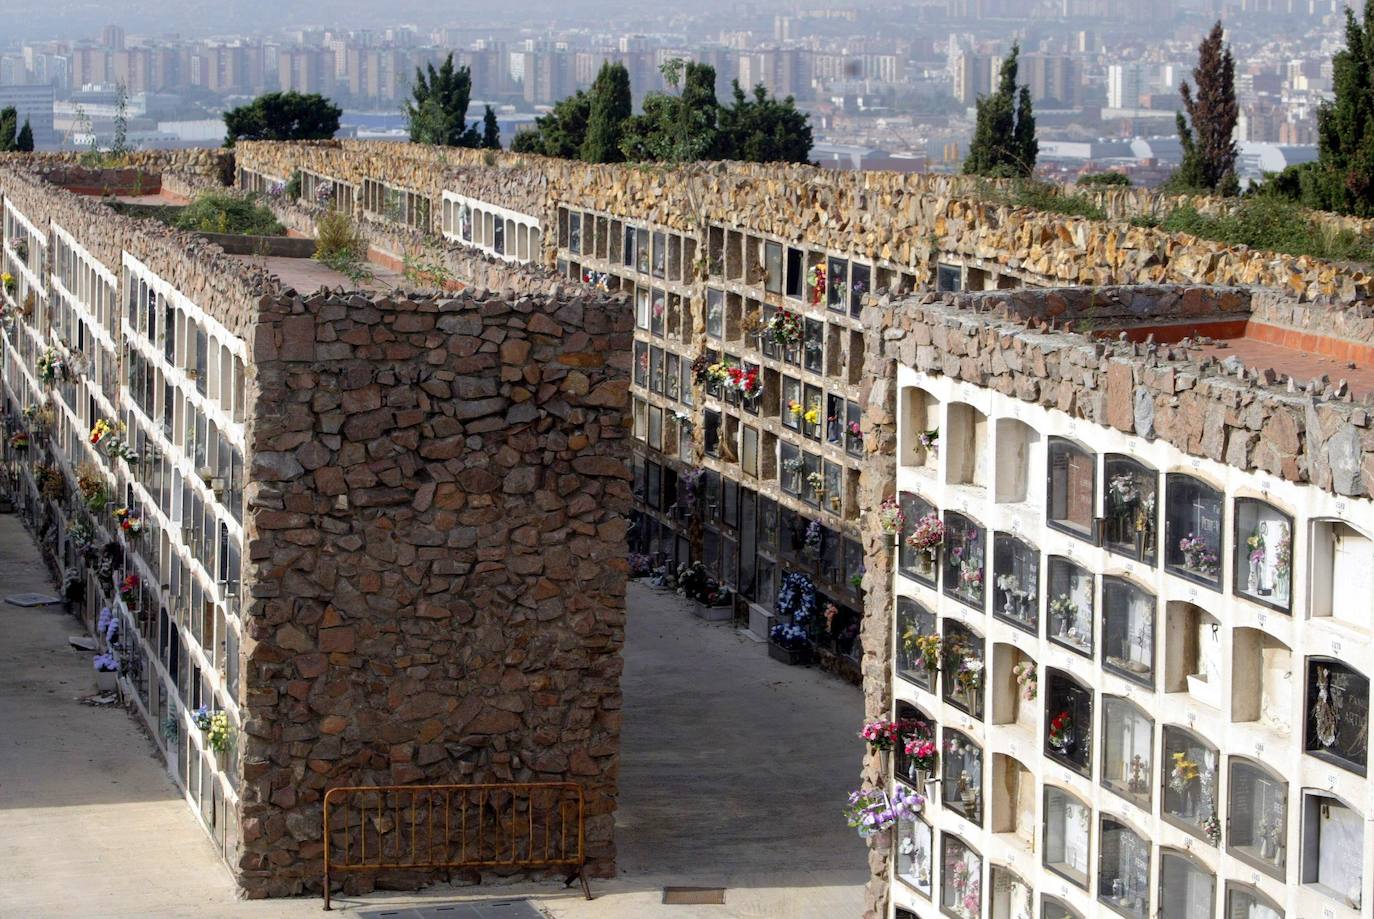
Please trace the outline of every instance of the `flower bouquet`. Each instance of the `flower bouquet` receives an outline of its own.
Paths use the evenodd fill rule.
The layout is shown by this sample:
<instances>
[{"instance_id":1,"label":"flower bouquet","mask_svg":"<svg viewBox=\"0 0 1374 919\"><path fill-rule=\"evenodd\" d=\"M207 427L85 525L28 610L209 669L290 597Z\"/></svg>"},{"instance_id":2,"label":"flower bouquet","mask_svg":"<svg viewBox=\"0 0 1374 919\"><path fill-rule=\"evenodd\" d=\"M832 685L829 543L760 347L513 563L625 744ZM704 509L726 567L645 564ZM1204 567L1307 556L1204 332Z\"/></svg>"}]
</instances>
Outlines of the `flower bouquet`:
<instances>
[{"instance_id":1,"label":"flower bouquet","mask_svg":"<svg viewBox=\"0 0 1374 919\"><path fill-rule=\"evenodd\" d=\"M1216 577L1219 567L1219 559L1204 539L1190 533L1179 541L1179 549L1183 556L1186 567L1208 578Z\"/></svg>"},{"instance_id":2,"label":"flower bouquet","mask_svg":"<svg viewBox=\"0 0 1374 919\"><path fill-rule=\"evenodd\" d=\"M1038 694L1038 675L1035 663L1028 660L1020 662L1013 667L1013 674L1020 690L1021 698L1026 701L1034 701Z\"/></svg>"},{"instance_id":3,"label":"flower bouquet","mask_svg":"<svg viewBox=\"0 0 1374 919\"><path fill-rule=\"evenodd\" d=\"M11 449L18 451L28 450L30 444L30 435L22 430L11 435L8 442Z\"/></svg>"},{"instance_id":4,"label":"flower bouquet","mask_svg":"<svg viewBox=\"0 0 1374 919\"><path fill-rule=\"evenodd\" d=\"M817 399L805 411L802 416L806 424L813 428L820 424L822 411L820 403Z\"/></svg>"},{"instance_id":5,"label":"flower bouquet","mask_svg":"<svg viewBox=\"0 0 1374 919\"><path fill-rule=\"evenodd\" d=\"M934 772L938 763L938 749L933 739L916 737L907 741L904 750L911 768L928 773Z\"/></svg>"},{"instance_id":6,"label":"flower bouquet","mask_svg":"<svg viewBox=\"0 0 1374 919\"><path fill-rule=\"evenodd\" d=\"M779 622L773 625L769 631L769 656L786 664L793 665L807 663L810 655L810 642L805 629L797 625Z\"/></svg>"},{"instance_id":7,"label":"flower bouquet","mask_svg":"<svg viewBox=\"0 0 1374 919\"><path fill-rule=\"evenodd\" d=\"M886 535L895 535L901 531L905 523L905 515L901 508L899 501L895 498L887 498L880 505L878 512L878 521L881 531Z\"/></svg>"},{"instance_id":8,"label":"flower bouquet","mask_svg":"<svg viewBox=\"0 0 1374 919\"><path fill-rule=\"evenodd\" d=\"M867 743L870 753L888 753L900 742L900 731L901 727L897 721L881 719L864 724L858 735Z\"/></svg>"},{"instance_id":9,"label":"flower bouquet","mask_svg":"<svg viewBox=\"0 0 1374 919\"><path fill-rule=\"evenodd\" d=\"M1169 786L1172 790L1181 795L1187 791L1193 782L1199 778L1197 762L1188 759L1185 752L1174 752L1171 757L1173 761L1173 767L1170 774Z\"/></svg>"},{"instance_id":10,"label":"flower bouquet","mask_svg":"<svg viewBox=\"0 0 1374 919\"><path fill-rule=\"evenodd\" d=\"M826 269L823 264L818 263L813 265L807 270L805 278L807 288L810 294L810 303L815 304L821 303L826 292L827 284Z\"/></svg>"},{"instance_id":11,"label":"flower bouquet","mask_svg":"<svg viewBox=\"0 0 1374 919\"><path fill-rule=\"evenodd\" d=\"M764 332L773 343L785 347L789 347L799 343L803 335L803 325L801 317L797 314L785 309L781 309L772 315L764 326Z\"/></svg>"},{"instance_id":12,"label":"flower bouquet","mask_svg":"<svg viewBox=\"0 0 1374 919\"><path fill-rule=\"evenodd\" d=\"M1074 740L1074 727L1072 715L1069 711L1063 710L1054 716L1049 725L1048 740L1050 748L1062 754L1066 754L1071 750Z\"/></svg>"},{"instance_id":13,"label":"flower bouquet","mask_svg":"<svg viewBox=\"0 0 1374 919\"><path fill-rule=\"evenodd\" d=\"M119 585L118 589L121 599L127 604L131 603L137 597L141 581L140 577L136 574L131 573L125 576Z\"/></svg>"},{"instance_id":14,"label":"flower bouquet","mask_svg":"<svg viewBox=\"0 0 1374 919\"><path fill-rule=\"evenodd\" d=\"M811 490L818 496L822 496L826 489L825 477L821 471L813 471L807 477L807 483Z\"/></svg>"},{"instance_id":15,"label":"flower bouquet","mask_svg":"<svg viewBox=\"0 0 1374 919\"><path fill-rule=\"evenodd\" d=\"M5 272L0 275L0 283L3 283L4 291L11 296L15 295L17 284L16 280L10 272Z\"/></svg>"},{"instance_id":16,"label":"flower bouquet","mask_svg":"<svg viewBox=\"0 0 1374 919\"><path fill-rule=\"evenodd\" d=\"M940 669L940 662L942 654L942 640L938 633L918 634L913 627L908 627L903 635L903 644L906 651L916 655L928 673L932 675Z\"/></svg>"},{"instance_id":17,"label":"flower bouquet","mask_svg":"<svg viewBox=\"0 0 1374 919\"><path fill-rule=\"evenodd\" d=\"M912 532L907 536L906 541L908 547L918 552L922 557L920 561L921 567L928 577L932 575L939 548L944 542L946 534L945 527L938 514L933 511L918 519Z\"/></svg>"},{"instance_id":18,"label":"flower bouquet","mask_svg":"<svg viewBox=\"0 0 1374 919\"><path fill-rule=\"evenodd\" d=\"M101 692L113 692L116 688L116 680L119 669L118 658L112 653L108 652L95 656L92 660L97 690Z\"/></svg>"},{"instance_id":19,"label":"flower bouquet","mask_svg":"<svg viewBox=\"0 0 1374 919\"><path fill-rule=\"evenodd\" d=\"M213 714L207 705L202 705L192 713L192 719L197 728L203 731L209 730L212 724L212 720Z\"/></svg>"},{"instance_id":20,"label":"flower bouquet","mask_svg":"<svg viewBox=\"0 0 1374 919\"><path fill-rule=\"evenodd\" d=\"M863 789L852 792L849 796L845 812L849 827L857 830L861 837L869 838L888 831L901 819L913 819L919 812L925 800L920 794L898 786L890 795L881 789Z\"/></svg>"},{"instance_id":21,"label":"flower bouquet","mask_svg":"<svg viewBox=\"0 0 1374 919\"><path fill-rule=\"evenodd\" d=\"M726 372L726 384L730 390L736 392L747 400L755 398L762 392L762 384L757 368L746 370L736 367L729 367Z\"/></svg>"},{"instance_id":22,"label":"flower bouquet","mask_svg":"<svg viewBox=\"0 0 1374 919\"><path fill-rule=\"evenodd\" d=\"M931 429L918 434L916 439L917 445L932 457L938 457L938 442L939 434L938 429Z\"/></svg>"},{"instance_id":23,"label":"flower bouquet","mask_svg":"<svg viewBox=\"0 0 1374 919\"><path fill-rule=\"evenodd\" d=\"M96 421L89 434L89 442L93 445L99 445L105 437L114 432L116 426L107 420L102 418Z\"/></svg>"}]
</instances>

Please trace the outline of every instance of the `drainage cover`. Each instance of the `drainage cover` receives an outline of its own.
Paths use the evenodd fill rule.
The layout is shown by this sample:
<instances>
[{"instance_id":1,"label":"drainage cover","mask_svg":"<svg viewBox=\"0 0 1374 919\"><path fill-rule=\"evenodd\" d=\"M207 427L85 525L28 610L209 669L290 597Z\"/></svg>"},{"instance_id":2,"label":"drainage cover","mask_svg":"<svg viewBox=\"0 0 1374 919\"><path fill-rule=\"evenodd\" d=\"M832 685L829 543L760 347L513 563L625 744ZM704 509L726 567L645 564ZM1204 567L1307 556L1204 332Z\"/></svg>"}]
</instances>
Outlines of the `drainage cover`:
<instances>
[{"instance_id":1,"label":"drainage cover","mask_svg":"<svg viewBox=\"0 0 1374 919\"><path fill-rule=\"evenodd\" d=\"M365 919L547 919L546 915L525 899L515 899L429 905L417 907L382 908L358 912L356 915Z\"/></svg>"},{"instance_id":2,"label":"drainage cover","mask_svg":"<svg viewBox=\"0 0 1374 919\"><path fill-rule=\"evenodd\" d=\"M662 903L672 905L725 905L725 888L695 887L664 887Z\"/></svg>"},{"instance_id":3,"label":"drainage cover","mask_svg":"<svg viewBox=\"0 0 1374 919\"><path fill-rule=\"evenodd\" d=\"M12 595L5 598L8 604L23 607L32 607L57 604L62 602L60 598L53 596L34 593L25 593L27 594Z\"/></svg>"}]
</instances>

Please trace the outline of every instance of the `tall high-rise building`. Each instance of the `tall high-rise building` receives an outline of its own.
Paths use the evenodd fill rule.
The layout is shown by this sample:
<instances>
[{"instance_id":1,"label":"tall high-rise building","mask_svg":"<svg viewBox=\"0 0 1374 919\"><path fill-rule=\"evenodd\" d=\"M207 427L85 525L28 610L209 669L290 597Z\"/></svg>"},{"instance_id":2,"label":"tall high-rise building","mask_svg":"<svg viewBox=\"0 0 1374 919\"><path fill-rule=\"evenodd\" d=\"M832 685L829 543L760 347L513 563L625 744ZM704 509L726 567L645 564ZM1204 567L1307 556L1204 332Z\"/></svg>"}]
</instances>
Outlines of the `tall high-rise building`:
<instances>
[{"instance_id":1,"label":"tall high-rise building","mask_svg":"<svg viewBox=\"0 0 1374 919\"><path fill-rule=\"evenodd\" d=\"M1144 65L1138 63L1110 64L1108 68L1107 107L1118 109L1138 108L1140 96L1146 91L1148 85Z\"/></svg>"}]
</instances>

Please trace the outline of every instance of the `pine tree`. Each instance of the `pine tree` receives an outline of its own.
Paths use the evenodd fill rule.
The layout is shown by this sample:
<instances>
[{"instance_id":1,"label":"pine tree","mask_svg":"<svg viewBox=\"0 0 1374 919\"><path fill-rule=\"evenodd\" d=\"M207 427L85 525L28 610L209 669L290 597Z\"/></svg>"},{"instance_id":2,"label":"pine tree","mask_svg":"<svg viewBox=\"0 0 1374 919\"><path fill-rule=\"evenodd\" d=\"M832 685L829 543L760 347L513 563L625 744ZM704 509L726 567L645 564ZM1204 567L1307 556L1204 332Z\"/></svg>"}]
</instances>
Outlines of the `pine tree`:
<instances>
[{"instance_id":1,"label":"pine tree","mask_svg":"<svg viewBox=\"0 0 1374 919\"><path fill-rule=\"evenodd\" d=\"M604 62L590 90L590 105L585 138L580 151L581 160L591 163L611 163L624 161L621 145L626 121L632 115L632 102L630 78L627 68L621 63Z\"/></svg>"},{"instance_id":2,"label":"pine tree","mask_svg":"<svg viewBox=\"0 0 1374 919\"><path fill-rule=\"evenodd\" d=\"M500 129L496 114L490 105L486 105L483 119L482 140L481 146L486 149L498 150L502 149Z\"/></svg>"},{"instance_id":3,"label":"pine tree","mask_svg":"<svg viewBox=\"0 0 1374 919\"><path fill-rule=\"evenodd\" d=\"M1231 50L1223 44L1223 28L1218 20L1200 45L1198 62L1192 73L1197 95L1186 81L1179 88L1190 124L1185 126L1182 114L1178 116L1180 142L1183 149L1183 163L1169 184L1179 188L1191 188L1233 195L1240 189L1235 173L1237 153L1234 135L1239 113L1234 84L1234 61Z\"/></svg>"},{"instance_id":4,"label":"pine tree","mask_svg":"<svg viewBox=\"0 0 1374 919\"><path fill-rule=\"evenodd\" d=\"M225 147L233 147L238 139L283 141L288 140L311 140L332 138L338 129L342 110L318 94L305 94L289 91L268 93L258 97L250 103L225 112L223 117L226 127Z\"/></svg>"},{"instance_id":5,"label":"pine tree","mask_svg":"<svg viewBox=\"0 0 1374 919\"><path fill-rule=\"evenodd\" d=\"M586 137L592 97L580 90L573 95L559 101L548 114L536 118L534 127L519 131L513 139L511 148L513 152L538 154L569 159L578 159Z\"/></svg>"},{"instance_id":6,"label":"pine tree","mask_svg":"<svg viewBox=\"0 0 1374 919\"><path fill-rule=\"evenodd\" d=\"M469 127L466 119L471 93L471 76L468 66L455 67L451 52L437 70L431 62L424 71L417 67L411 100L406 103L405 110L409 125L409 134L411 142L456 147L478 147L482 140L482 135L476 123Z\"/></svg>"},{"instance_id":7,"label":"pine tree","mask_svg":"<svg viewBox=\"0 0 1374 919\"><path fill-rule=\"evenodd\" d=\"M1019 44L1013 44L1010 54L1002 63L997 89L992 94L978 98L975 131L962 169L965 174L999 177L1026 177L1032 174L1038 154L1033 108L1028 86L1017 87Z\"/></svg>"},{"instance_id":8,"label":"pine tree","mask_svg":"<svg viewBox=\"0 0 1374 919\"><path fill-rule=\"evenodd\" d=\"M771 98L762 84L755 87L752 98L748 99L737 81L733 81L733 106L721 109L719 118L720 158L756 162L779 162L808 163L813 141L812 131L806 114L797 110L791 96L783 100Z\"/></svg>"},{"instance_id":9,"label":"pine tree","mask_svg":"<svg viewBox=\"0 0 1374 919\"><path fill-rule=\"evenodd\" d=\"M715 94L715 69L709 65L673 58L659 66L665 82L675 93L650 93L644 100L642 114L626 120L621 148L626 158L631 160L683 163L713 158L717 154L719 107Z\"/></svg>"},{"instance_id":10,"label":"pine tree","mask_svg":"<svg viewBox=\"0 0 1374 919\"><path fill-rule=\"evenodd\" d=\"M31 153L34 149L34 138L29 119L26 117L22 127L19 132L17 137L15 150Z\"/></svg>"}]
</instances>

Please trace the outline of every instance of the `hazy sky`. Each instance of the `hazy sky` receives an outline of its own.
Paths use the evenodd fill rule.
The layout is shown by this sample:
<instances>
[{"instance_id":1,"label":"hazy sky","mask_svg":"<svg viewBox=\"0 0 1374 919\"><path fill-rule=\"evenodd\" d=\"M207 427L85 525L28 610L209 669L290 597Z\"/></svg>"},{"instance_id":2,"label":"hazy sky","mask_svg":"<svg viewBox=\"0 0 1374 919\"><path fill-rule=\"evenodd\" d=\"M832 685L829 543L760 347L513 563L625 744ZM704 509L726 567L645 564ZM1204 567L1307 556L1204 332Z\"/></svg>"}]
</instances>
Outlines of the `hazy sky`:
<instances>
[{"instance_id":1,"label":"hazy sky","mask_svg":"<svg viewBox=\"0 0 1374 919\"><path fill-rule=\"evenodd\" d=\"M122 24L130 33L154 34L175 31L192 36L214 31L258 32L290 25L317 25L350 28L380 28L409 22L425 29L440 24L492 24L500 20L535 28L556 16L564 20L613 11L622 15L628 12L648 16L662 0L638 0L633 8L612 0L518 0L496 3L486 0L299 0L124 0L115 3L90 0L0 0L0 19L6 23L5 37L30 39L62 36L97 35L104 24ZM713 5L738 7L727 0L709 0L693 4L694 10ZM773 5L754 2L755 7Z\"/></svg>"}]
</instances>

